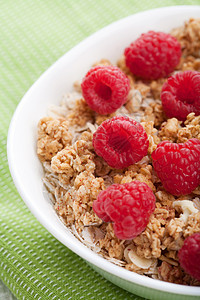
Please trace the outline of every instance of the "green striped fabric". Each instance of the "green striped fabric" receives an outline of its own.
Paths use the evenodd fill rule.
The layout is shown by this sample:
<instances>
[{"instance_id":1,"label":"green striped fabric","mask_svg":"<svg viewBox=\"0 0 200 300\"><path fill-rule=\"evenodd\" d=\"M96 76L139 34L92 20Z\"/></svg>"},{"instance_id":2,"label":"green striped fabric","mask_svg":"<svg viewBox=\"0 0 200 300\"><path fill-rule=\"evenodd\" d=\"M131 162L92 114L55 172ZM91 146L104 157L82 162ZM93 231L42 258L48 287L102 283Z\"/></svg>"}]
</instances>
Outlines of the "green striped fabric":
<instances>
[{"instance_id":1,"label":"green striped fabric","mask_svg":"<svg viewBox=\"0 0 200 300\"><path fill-rule=\"evenodd\" d=\"M163 6L189 4L200 4L199 0L182 1L168 0L159 1L143 0L138 1L132 0L38 0L0 0L0 238L0 278L18 299L118 299L140 299L140 298L121 289L107 281L94 271L80 258L65 247L43 228L25 206L14 185L9 172L6 154L6 142L9 123L17 105L24 94L34 82L53 62L83 39L99 29L119 19L142 10Z\"/></svg>"}]
</instances>

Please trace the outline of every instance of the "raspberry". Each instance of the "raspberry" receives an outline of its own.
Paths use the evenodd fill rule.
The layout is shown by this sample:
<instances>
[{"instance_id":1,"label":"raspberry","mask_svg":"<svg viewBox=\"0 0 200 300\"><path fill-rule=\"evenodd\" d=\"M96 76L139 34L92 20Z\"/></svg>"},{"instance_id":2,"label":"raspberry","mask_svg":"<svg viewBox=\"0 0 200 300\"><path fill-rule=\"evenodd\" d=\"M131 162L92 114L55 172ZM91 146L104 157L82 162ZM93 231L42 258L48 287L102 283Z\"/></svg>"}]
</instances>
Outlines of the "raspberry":
<instances>
[{"instance_id":1,"label":"raspberry","mask_svg":"<svg viewBox=\"0 0 200 300\"><path fill-rule=\"evenodd\" d=\"M200 183L200 140L193 138L184 143L179 143L179 144L168 142L170 141L164 141L159 144L152 154L153 166L165 189L172 194L177 196L191 193Z\"/></svg>"},{"instance_id":2,"label":"raspberry","mask_svg":"<svg viewBox=\"0 0 200 300\"><path fill-rule=\"evenodd\" d=\"M115 224L113 226L115 234L119 239L133 239L143 231L146 227L149 221L149 218L155 208L155 197L152 191L147 184L139 181L131 181L133 182L122 184L114 184L110 186L105 190L101 191L93 204L93 209L97 216L101 218L104 222L112 222Z\"/></svg>"},{"instance_id":3,"label":"raspberry","mask_svg":"<svg viewBox=\"0 0 200 300\"><path fill-rule=\"evenodd\" d=\"M84 78L81 85L82 89L82 94L87 103L90 107L90 108L98 113L103 115L112 113L115 111L125 103L130 89L130 85L128 77L117 67L113 66L98 65L89 70L89 71Z\"/></svg>"},{"instance_id":4,"label":"raspberry","mask_svg":"<svg viewBox=\"0 0 200 300\"><path fill-rule=\"evenodd\" d=\"M141 160L147 154L149 143L147 135L141 124L130 118L123 116L117 116L105 121L100 125L96 131L93 136L93 145L97 155L101 156L111 167L120 169L125 168Z\"/></svg>"},{"instance_id":5,"label":"raspberry","mask_svg":"<svg viewBox=\"0 0 200 300\"><path fill-rule=\"evenodd\" d=\"M181 55L181 47L179 42L173 37L169 34L164 33L160 32L149 31L149 32L142 34L135 42L131 43L129 47L126 48L124 53L125 57L125 61L127 66L133 74L140 77L144 79L157 79L163 77L167 77L174 69L178 65Z\"/></svg>"},{"instance_id":6,"label":"raspberry","mask_svg":"<svg viewBox=\"0 0 200 300\"><path fill-rule=\"evenodd\" d=\"M193 277L200 281L200 233L196 233L186 238L182 247L179 251L178 254L179 261L182 268L189 274Z\"/></svg>"},{"instance_id":7,"label":"raspberry","mask_svg":"<svg viewBox=\"0 0 200 300\"><path fill-rule=\"evenodd\" d=\"M168 78L168 79L163 85L161 93L161 97L163 109L169 118L174 117L180 120L185 120L188 114L194 111L196 115L200 115L200 72L194 71L183 71L185 72L180 72Z\"/></svg>"}]
</instances>

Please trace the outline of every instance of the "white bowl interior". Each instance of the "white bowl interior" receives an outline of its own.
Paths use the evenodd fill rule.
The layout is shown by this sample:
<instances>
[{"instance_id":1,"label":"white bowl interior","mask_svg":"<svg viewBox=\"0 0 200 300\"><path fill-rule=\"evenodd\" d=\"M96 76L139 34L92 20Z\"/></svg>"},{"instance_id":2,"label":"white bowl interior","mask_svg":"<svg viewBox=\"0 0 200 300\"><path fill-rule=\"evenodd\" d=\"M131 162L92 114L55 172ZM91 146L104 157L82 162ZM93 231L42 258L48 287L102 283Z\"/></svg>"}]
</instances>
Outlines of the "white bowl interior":
<instances>
[{"instance_id":1,"label":"white bowl interior","mask_svg":"<svg viewBox=\"0 0 200 300\"><path fill-rule=\"evenodd\" d=\"M42 167L36 154L37 124L40 118L47 114L47 108L52 104L58 104L65 93L72 90L73 82L81 79L94 62L102 58L106 58L115 63L121 55L126 47L142 33L151 30L168 32L173 28L182 25L184 21L192 17L200 17L200 6L177 6L157 9L140 13L126 18L112 24L96 33L82 42L62 57L51 67L44 73L25 95L18 106L11 122L8 137L8 157L10 170L16 186L21 196L31 211L46 229L66 246L89 262L102 269L110 273L129 281L148 287L177 294L183 294L200 296L200 288L176 285L151 279L125 270L110 263L93 252L78 241L67 229L60 220L54 210L51 202L44 197L42 180L43 174Z\"/></svg>"}]
</instances>

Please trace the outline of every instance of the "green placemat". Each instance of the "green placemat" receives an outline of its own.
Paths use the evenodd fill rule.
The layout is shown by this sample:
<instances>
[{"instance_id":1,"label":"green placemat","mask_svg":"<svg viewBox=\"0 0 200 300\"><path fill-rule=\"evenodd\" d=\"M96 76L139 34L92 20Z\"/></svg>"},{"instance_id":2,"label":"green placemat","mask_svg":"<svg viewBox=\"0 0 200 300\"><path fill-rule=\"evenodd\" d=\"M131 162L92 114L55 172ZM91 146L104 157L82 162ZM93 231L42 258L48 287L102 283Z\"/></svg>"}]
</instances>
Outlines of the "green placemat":
<instances>
[{"instance_id":1,"label":"green placemat","mask_svg":"<svg viewBox=\"0 0 200 300\"><path fill-rule=\"evenodd\" d=\"M84 261L65 247L46 231L29 211L18 194L11 178L7 164L6 149L7 130L13 113L21 98L38 77L54 62L62 55L79 42L94 32L116 20L139 11L162 6L189 4L200 4L200 0L180 1L120 0L101 0L97 1L87 0L50 0L24 1L16 0L0 0L0 238L0 278L18 299L121 299L139 299L139 298L115 286L90 269Z\"/></svg>"}]
</instances>

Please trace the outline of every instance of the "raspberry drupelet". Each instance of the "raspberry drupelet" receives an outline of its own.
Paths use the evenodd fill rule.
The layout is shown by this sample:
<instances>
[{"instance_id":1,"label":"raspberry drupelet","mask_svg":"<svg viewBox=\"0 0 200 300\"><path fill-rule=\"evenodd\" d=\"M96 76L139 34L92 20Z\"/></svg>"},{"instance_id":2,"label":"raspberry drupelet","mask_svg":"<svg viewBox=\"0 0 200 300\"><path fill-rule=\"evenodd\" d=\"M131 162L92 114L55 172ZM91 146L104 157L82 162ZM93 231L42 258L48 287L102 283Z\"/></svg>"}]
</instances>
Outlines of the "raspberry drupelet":
<instances>
[{"instance_id":1,"label":"raspberry drupelet","mask_svg":"<svg viewBox=\"0 0 200 300\"><path fill-rule=\"evenodd\" d=\"M101 191L93 204L93 209L99 218L106 222L113 222L113 226L116 237L120 239L133 239L143 231L146 227L149 221L149 217L153 212L155 208L155 203L156 199L152 191L147 184L139 181L131 181L133 182L122 184L114 184L110 186L105 190Z\"/></svg>"},{"instance_id":2,"label":"raspberry drupelet","mask_svg":"<svg viewBox=\"0 0 200 300\"><path fill-rule=\"evenodd\" d=\"M179 143L179 144L168 142L170 141L164 141L158 144L157 148L154 151L151 156L153 161L153 166L165 189L170 193L177 196L191 193L200 183L200 140L193 138L184 143Z\"/></svg>"},{"instance_id":3,"label":"raspberry drupelet","mask_svg":"<svg viewBox=\"0 0 200 300\"><path fill-rule=\"evenodd\" d=\"M179 250L178 255L179 261L182 268L189 274L193 277L200 281L200 233L195 233L185 239L184 243L181 249Z\"/></svg>"},{"instance_id":4,"label":"raspberry drupelet","mask_svg":"<svg viewBox=\"0 0 200 300\"><path fill-rule=\"evenodd\" d=\"M113 66L98 65L98 66L91 68L83 79L81 86L82 90L82 94L85 100L91 109L98 113L103 115L113 113L119 108L127 101L127 97L130 89L130 85L128 77L117 67Z\"/></svg>"},{"instance_id":5,"label":"raspberry drupelet","mask_svg":"<svg viewBox=\"0 0 200 300\"><path fill-rule=\"evenodd\" d=\"M126 48L124 53L125 57L125 61L127 66L133 74L140 77L144 79L156 79L168 76L175 68L178 64L180 60L181 54L181 47L179 42L172 35L161 32L150 31L143 34Z\"/></svg>"},{"instance_id":6,"label":"raspberry drupelet","mask_svg":"<svg viewBox=\"0 0 200 300\"><path fill-rule=\"evenodd\" d=\"M168 79L164 84L162 88L161 94L161 98L163 109L168 117L170 118L174 117L180 120L185 120L189 113L193 112L198 116L200 113L200 72L194 71L185 71L183 72L179 72L172 76L168 78Z\"/></svg>"},{"instance_id":7,"label":"raspberry drupelet","mask_svg":"<svg viewBox=\"0 0 200 300\"><path fill-rule=\"evenodd\" d=\"M127 167L141 160L147 154L149 143L147 135L142 125L131 118L123 116L117 116L103 122L98 128L93 137L93 145L96 153L104 159L108 164L110 166L117 169L122 169Z\"/></svg>"}]
</instances>

